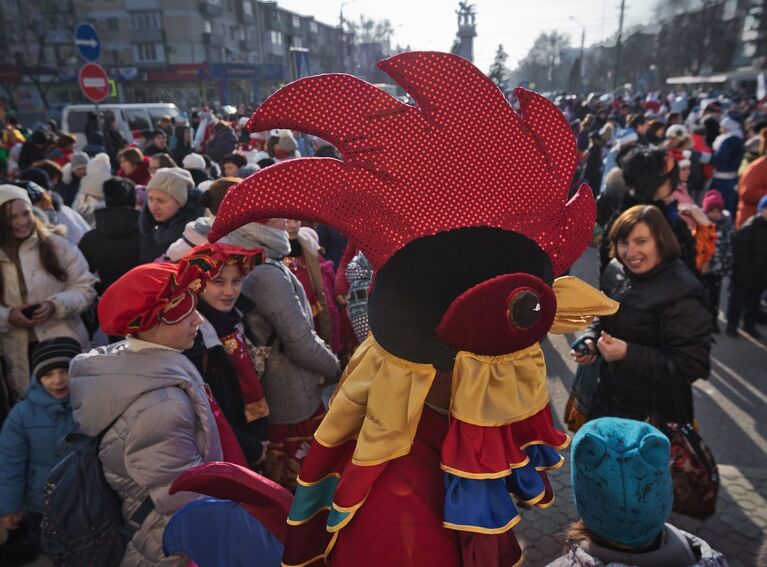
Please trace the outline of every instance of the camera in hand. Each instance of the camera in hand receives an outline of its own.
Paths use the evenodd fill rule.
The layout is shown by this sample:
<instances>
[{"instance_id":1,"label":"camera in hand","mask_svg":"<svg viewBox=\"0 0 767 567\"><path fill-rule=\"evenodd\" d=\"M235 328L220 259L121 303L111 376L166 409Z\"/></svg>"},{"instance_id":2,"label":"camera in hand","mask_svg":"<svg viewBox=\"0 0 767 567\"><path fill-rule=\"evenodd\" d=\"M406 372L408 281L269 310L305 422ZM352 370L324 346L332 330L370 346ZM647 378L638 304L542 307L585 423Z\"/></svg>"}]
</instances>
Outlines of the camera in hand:
<instances>
[{"instance_id":1,"label":"camera in hand","mask_svg":"<svg viewBox=\"0 0 767 567\"><path fill-rule=\"evenodd\" d=\"M39 304L33 304L21 310L21 312L25 318L30 319L33 317L34 313L41 305Z\"/></svg>"},{"instance_id":2,"label":"camera in hand","mask_svg":"<svg viewBox=\"0 0 767 567\"><path fill-rule=\"evenodd\" d=\"M582 341L575 349L578 354L586 356L594 354L594 352L586 341Z\"/></svg>"}]
</instances>

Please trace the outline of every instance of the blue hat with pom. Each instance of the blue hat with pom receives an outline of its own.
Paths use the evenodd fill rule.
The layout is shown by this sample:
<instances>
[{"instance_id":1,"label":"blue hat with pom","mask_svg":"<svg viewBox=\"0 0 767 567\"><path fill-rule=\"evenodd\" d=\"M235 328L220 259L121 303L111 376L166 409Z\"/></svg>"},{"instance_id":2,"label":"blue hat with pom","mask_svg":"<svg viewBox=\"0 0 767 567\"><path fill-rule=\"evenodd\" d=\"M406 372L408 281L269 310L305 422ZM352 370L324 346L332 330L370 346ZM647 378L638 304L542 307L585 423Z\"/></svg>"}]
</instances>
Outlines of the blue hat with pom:
<instances>
[{"instance_id":1,"label":"blue hat with pom","mask_svg":"<svg viewBox=\"0 0 767 567\"><path fill-rule=\"evenodd\" d=\"M650 544L660 532L671 511L673 499L673 486L669 468L670 448L668 438L656 428L644 422L618 418L606 417L587 422L573 438L571 474L576 508L581 518L593 533L611 542L631 547L641 547Z\"/></svg>"}]
</instances>

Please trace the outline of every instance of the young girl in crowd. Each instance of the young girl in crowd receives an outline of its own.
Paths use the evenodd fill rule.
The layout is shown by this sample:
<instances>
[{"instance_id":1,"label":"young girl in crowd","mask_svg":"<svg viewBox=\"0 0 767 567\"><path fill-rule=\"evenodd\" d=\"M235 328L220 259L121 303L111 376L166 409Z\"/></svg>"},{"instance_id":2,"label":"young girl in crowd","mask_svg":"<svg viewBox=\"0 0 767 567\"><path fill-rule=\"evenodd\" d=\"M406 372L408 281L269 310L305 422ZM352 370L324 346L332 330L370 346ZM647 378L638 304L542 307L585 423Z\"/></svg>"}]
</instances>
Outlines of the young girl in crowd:
<instances>
[{"instance_id":1,"label":"young girl in crowd","mask_svg":"<svg viewBox=\"0 0 767 567\"><path fill-rule=\"evenodd\" d=\"M71 360L81 352L80 342L68 337L59 337L41 341L35 348L31 358L32 378L24 398L13 407L0 432L0 525L5 529L16 530L22 527L22 519L30 541L39 548L40 525L43 506L43 488L52 468L63 455L56 447L59 440L76 429L69 397L69 365Z\"/></svg>"},{"instance_id":2,"label":"young girl in crowd","mask_svg":"<svg viewBox=\"0 0 767 567\"><path fill-rule=\"evenodd\" d=\"M88 333L79 315L92 304L96 294L94 287L96 279L88 270L87 262L78 249L63 238L49 233L32 211L32 204L26 191L16 186L0 185L0 346L9 369L9 381L16 394L23 392L29 383L29 355L38 342L47 338L65 336L77 339L84 348L88 343Z\"/></svg>"},{"instance_id":3,"label":"young girl in crowd","mask_svg":"<svg viewBox=\"0 0 767 567\"><path fill-rule=\"evenodd\" d=\"M265 454L264 447L268 438L268 427L266 418L270 413L258 375L251 360L242 322L243 314L234 306L240 295L243 279L257 263L261 263L264 254L259 250L246 250L237 247L219 244L205 244L195 248L185 257L185 261L204 261L212 266L205 289L199 295L198 310L203 319L195 345L185 353L195 365L210 388L213 395L234 432L249 465L255 466Z\"/></svg>"},{"instance_id":4,"label":"young girl in crowd","mask_svg":"<svg viewBox=\"0 0 767 567\"><path fill-rule=\"evenodd\" d=\"M731 273L733 262L733 246L734 228L732 218L728 210L726 210L724 200L719 192L715 190L709 190L703 198L703 210L716 227L717 238L713 257L702 267L702 281L707 291L712 314L713 324L712 329L714 333L719 333L718 316L720 300L722 279Z\"/></svg>"}]
</instances>

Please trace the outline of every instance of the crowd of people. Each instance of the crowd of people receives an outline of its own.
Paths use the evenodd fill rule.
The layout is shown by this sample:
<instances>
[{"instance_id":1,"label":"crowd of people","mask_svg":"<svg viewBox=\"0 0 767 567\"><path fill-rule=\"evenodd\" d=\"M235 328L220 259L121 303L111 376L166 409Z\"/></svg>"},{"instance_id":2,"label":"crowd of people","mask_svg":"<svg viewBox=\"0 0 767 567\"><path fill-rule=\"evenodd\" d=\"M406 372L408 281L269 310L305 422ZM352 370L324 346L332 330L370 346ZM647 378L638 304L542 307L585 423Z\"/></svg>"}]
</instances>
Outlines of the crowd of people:
<instances>
[{"instance_id":1,"label":"crowd of people","mask_svg":"<svg viewBox=\"0 0 767 567\"><path fill-rule=\"evenodd\" d=\"M226 191L257 171L302 155L341 158L336 149L322 140L282 130L248 134L245 115L228 121L203 112L191 126L164 119L137 140L125 140L109 117L91 116L85 148L76 150L77 138L51 123L26 134L16 119L8 115L3 128L4 183L0 187L0 349L3 359L0 387L0 537L1 565L30 562L39 548L44 483L62 450L57 440L76 430L101 439L99 451L105 477L121 499L126 520L144 509L139 528L127 547L124 565L186 565L186 559L162 554L162 531L172 515L195 495L167 493L172 481L190 466L224 459L256 470L290 490L326 407L326 397L354 350L368 334L366 303L373 270L361 249L329 226L306 224L297 219L270 218L244 225L213 246L206 240ZM739 329L758 340L764 317L759 308L767 282L767 117L760 108L670 95L667 100L579 100L564 107L582 154L574 187L588 182L598 203L597 229L602 290L622 305L617 314L597 319L572 347L578 365L599 365L599 389L573 447L573 485L582 522L570 532L568 554L551 565L598 565L630 556L634 565L726 565L725 560L704 542L665 523L670 510L670 479L662 471L654 476L659 500L648 504L647 522L616 531L617 507L600 506L591 491L606 490L594 477L594 451L626 452L640 445L648 449L631 454L641 462L623 472L636 480L642 467L667 470L668 440L644 420L654 412L684 423L694 421L691 384L709 375L711 334L719 332L719 300L724 279L730 278L725 332L737 338ZM616 431L633 441L617 448Z\"/></svg>"}]
</instances>

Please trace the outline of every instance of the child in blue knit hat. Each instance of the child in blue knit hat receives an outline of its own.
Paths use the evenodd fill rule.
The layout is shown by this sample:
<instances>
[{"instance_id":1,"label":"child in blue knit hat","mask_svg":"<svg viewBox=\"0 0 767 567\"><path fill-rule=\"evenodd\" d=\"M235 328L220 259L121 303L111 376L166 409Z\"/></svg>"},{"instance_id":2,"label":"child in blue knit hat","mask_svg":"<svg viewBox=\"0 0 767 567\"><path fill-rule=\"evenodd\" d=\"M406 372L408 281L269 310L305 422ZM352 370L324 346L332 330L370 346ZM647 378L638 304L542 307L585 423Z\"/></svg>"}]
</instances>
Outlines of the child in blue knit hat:
<instances>
[{"instance_id":1,"label":"child in blue knit hat","mask_svg":"<svg viewBox=\"0 0 767 567\"><path fill-rule=\"evenodd\" d=\"M654 427L644 422L607 417L587 422L576 434L572 443L571 475L576 508L581 520L572 525L568 534L567 554L551 563L547 567L600 567L614 565L645 567L727 567L727 560L701 539L666 523L672 507L673 489L669 466L670 450L668 438Z\"/></svg>"}]
</instances>

